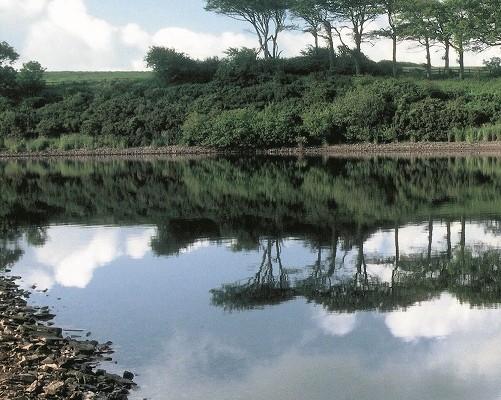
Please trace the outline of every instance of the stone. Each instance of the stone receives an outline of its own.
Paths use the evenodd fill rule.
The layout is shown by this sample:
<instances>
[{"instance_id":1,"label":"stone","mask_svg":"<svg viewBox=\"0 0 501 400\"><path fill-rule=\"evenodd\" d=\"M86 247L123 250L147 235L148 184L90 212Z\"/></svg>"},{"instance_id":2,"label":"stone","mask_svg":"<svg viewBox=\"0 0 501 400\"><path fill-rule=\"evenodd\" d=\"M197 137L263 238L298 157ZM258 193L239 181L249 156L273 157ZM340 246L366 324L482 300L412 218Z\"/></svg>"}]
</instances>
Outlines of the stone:
<instances>
[{"instance_id":1,"label":"stone","mask_svg":"<svg viewBox=\"0 0 501 400\"><path fill-rule=\"evenodd\" d=\"M45 393L50 395L54 395L59 394L63 392L65 388L65 383L61 381L55 381L57 382L52 382L47 385L44 390Z\"/></svg>"},{"instance_id":2,"label":"stone","mask_svg":"<svg viewBox=\"0 0 501 400\"><path fill-rule=\"evenodd\" d=\"M126 399L130 389L136 384L132 382L133 374L127 371L122 376L106 373L105 369L94 371L102 360L112 360L102 355L113 352L110 342L101 344L96 341L63 338L61 329L45 319L52 317L49 307L29 307L23 298L29 296L29 292L19 289L13 278L0 275L0 399L18 400L47 399L57 400L110 399Z\"/></svg>"},{"instance_id":3,"label":"stone","mask_svg":"<svg viewBox=\"0 0 501 400\"><path fill-rule=\"evenodd\" d=\"M134 374L128 371L124 371L123 376L123 378L129 380L133 380L134 378Z\"/></svg>"}]
</instances>

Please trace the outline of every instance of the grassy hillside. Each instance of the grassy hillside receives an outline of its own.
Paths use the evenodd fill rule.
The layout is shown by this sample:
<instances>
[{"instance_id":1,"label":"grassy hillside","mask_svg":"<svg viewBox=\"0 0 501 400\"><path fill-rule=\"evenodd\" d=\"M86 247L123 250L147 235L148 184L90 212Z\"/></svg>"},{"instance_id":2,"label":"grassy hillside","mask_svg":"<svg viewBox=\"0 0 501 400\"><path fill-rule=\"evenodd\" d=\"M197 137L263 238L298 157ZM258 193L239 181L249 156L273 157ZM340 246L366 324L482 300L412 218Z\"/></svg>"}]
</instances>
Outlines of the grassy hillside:
<instances>
[{"instance_id":1,"label":"grassy hillside","mask_svg":"<svg viewBox=\"0 0 501 400\"><path fill-rule=\"evenodd\" d=\"M73 83L84 82L93 82L119 80L141 80L148 79L153 77L153 73L149 71L46 71L44 74L45 79L48 84Z\"/></svg>"}]
</instances>

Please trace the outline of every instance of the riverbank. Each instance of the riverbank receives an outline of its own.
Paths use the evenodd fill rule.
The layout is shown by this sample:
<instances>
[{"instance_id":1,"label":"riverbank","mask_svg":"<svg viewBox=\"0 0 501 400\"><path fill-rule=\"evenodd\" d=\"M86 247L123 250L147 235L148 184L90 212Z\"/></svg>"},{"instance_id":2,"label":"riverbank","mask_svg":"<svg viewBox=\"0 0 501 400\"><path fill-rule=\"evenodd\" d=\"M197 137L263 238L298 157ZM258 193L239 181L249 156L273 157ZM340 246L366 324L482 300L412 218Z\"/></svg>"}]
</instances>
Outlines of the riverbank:
<instances>
[{"instance_id":1,"label":"riverbank","mask_svg":"<svg viewBox=\"0 0 501 400\"><path fill-rule=\"evenodd\" d=\"M0 152L0 159L62 158L97 158L120 157L128 158L194 156L239 155L268 155L291 156L315 156L338 157L375 157L379 156L396 157L443 157L476 155L489 156L501 156L501 141L492 141L490 142L427 142L405 143L374 144L368 143L335 145L315 147L300 147L248 150L220 150L195 146L136 147L130 148L110 148L63 150L51 150L24 152Z\"/></svg>"},{"instance_id":2,"label":"riverbank","mask_svg":"<svg viewBox=\"0 0 501 400\"><path fill-rule=\"evenodd\" d=\"M28 306L26 299L30 295L27 291L20 289L16 282L17 278L13 277L0 276L0 399L69 399L73 400L94 399L127 399L129 391L135 384L132 382L133 374L125 371L122 377L108 373L101 369L94 369L101 361L110 360L109 355L112 351L109 343L103 344L90 340L78 340L68 337L63 337L63 330L52 325L50 321L54 316L47 307L38 307Z\"/></svg>"}]
</instances>

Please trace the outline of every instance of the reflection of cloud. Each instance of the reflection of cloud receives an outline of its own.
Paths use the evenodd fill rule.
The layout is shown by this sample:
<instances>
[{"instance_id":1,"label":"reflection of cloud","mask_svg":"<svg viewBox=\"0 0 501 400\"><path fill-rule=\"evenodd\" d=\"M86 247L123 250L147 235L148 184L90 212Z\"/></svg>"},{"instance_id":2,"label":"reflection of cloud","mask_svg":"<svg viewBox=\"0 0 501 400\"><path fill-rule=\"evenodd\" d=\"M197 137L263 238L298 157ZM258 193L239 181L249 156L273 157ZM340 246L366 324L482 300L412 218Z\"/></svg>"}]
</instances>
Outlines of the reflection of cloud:
<instances>
[{"instance_id":1,"label":"reflection of cloud","mask_svg":"<svg viewBox=\"0 0 501 400\"><path fill-rule=\"evenodd\" d=\"M183 248L179 249L179 254L182 254L189 253L201 248L205 248L210 246L210 241L204 239L202 240L197 240Z\"/></svg>"},{"instance_id":2,"label":"reflection of cloud","mask_svg":"<svg viewBox=\"0 0 501 400\"><path fill-rule=\"evenodd\" d=\"M187 398L193 400L205 399L232 400L238 399L253 400L301 400L312 398L318 400L335 398L342 400L354 399L391 400L403 399L414 400L431 399L454 400L478 398L493 399L499 387L477 376L471 376L467 379L459 380L450 369L429 368L414 356L411 360L404 356L368 372L363 360L366 356L365 349L358 353L356 349L350 355L335 353L305 354L293 347L278 356L268 359L246 358L247 352L226 346L220 347L221 339L183 335L174 340L144 369L138 380L141 389L135 394L137 399L145 398L162 399L169 392L169 398L178 399ZM213 356L214 348L218 348L225 361L229 358L242 365L242 373L230 375L222 374L201 375L200 365L218 364Z\"/></svg>"},{"instance_id":3,"label":"reflection of cloud","mask_svg":"<svg viewBox=\"0 0 501 400\"><path fill-rule=\"evenodd\" d=\"M465 379L473 374L480 374L484 376L497 377L501 368L501 354L494 350L501 347L501 309L473 309L467 304L462 304L450 294L444 293L437 299L418 305L409 308L405 311L391 312L386 318L386 323L393 335L406 341L416 341L420 339L445 339L433 342L428 362L431 368L447 368Z\"/></svg>"},{"instance_id":4,"label":"reflection of cloud","mask_svg":"<svg viewBox=\"0 0 501 400\"><path fill-rule=\"evenodd\" d=\"M483 310L473 309L467 304L462 304L450 294L444 293L437 299L407 308L407 311L397 311L389 313L386 318L386 323L393 335L407 341L415 341L421 338L453 338L459 335L468 335L472 332L486 330L491 332L494 327L497 331L501 326L501 322L499 319L500 312L495 309L489 309Z\"/></svg>"},{"instance_id":5,"label":"reflection of cloud","mask_svg":"<svg viewBox=\"0 0 501 400\"><path fill-rule=\"evenodd\" d=\"M313 307L313 319L317 324L323 331L324 333L335 336L343 336L348 334L354 330L357 321L354 313L350 314L346 313L333 313L328 311L321 307Z\"/></svg>"},{"instance_id":6,"label":"reflection of cloud","mask_svg":"<svg viewBox=\"0 0 501 400\"><path fill-rule=\"evenodd\" d=\"M242 376L243 370L248 368L248 355L242 350L208 333L197 332L182 332L174 335L159 354L159 358L153 361L160 364L147 369L142 374L141 388L152 398L164 398L167 391L173 395L168 398L204 398L205 388L217 386L218 382L230 381ZM138 395L143 399L145 393L141 391ZM220 398L209 395L206 399L213 398Z\"/></svg>"},{"instance_id":7,"label":"reflection of cloud","mask_svg":"<svg viewBox=\"0 0 501 400\"><path fill-rule=\"evenodd\" d=\"M48 238L47 242L41 247L34 249L35 258L42 265L30 268L26 275L26 279L30 282L36 283L39 287L50 288L56 283L66 286L85 288L92 278L95 269L110 263L119 257L124 255L136 259L142 258L149 249L149 244L155 232L154 228L146 228L139 232L135 229L129 233L130 229L114 227L86 228L70 226L50 227L47 232Z\"/></svg>"},{"instance_id":8,"label":"reflection of cloud","mask_svg":"<svg viewBox=\"0 0 501 400\"><path fill-rule=\"evenodd\" d=\"M126 240L126 252L131 258L135 259L139 259L143 258L146 253L150 250L151 244L151 239L154 234L154 229L147 229L142 234L134 235L130 235Z\"/></svg>"},{"instance_id":9,"label":"reflection of cloud","mask_svg":"<svg viewBox=\"0 0 501 400\"><path fill-rule=\"evenodd\" d=\"M407 308L405 311L397 311L389 313L386 319L386 323L393 335L408 341L412 341L422 338L443 338L448 336L453 333L467 329L472 326L472 319L478 319L481 314L477 311L472 310L467 304L461 304L449 294L445 293L440 296L440 298Z\"/></svg>"}]
</instances>

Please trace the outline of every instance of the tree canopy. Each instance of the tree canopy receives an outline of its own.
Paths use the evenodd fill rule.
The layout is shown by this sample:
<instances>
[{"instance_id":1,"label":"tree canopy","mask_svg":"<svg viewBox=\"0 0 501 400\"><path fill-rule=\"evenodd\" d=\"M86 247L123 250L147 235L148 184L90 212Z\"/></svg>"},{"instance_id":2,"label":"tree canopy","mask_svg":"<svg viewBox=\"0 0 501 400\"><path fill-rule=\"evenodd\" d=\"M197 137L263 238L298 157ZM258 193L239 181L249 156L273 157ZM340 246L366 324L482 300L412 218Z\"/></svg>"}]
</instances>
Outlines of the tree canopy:
<instances>
[{"instance_id":1,"label":"tree canopy","mask_svg":"<svg viewBox=\"0 0 501 400\"><path fill-rule=\"evenodd\" d=\"M257 36L260 54L265 58L277 58L280 54L278 40L279 32L294 27L313 34L315 54L319 53L319 38L325 39L329 50L331 68L334 64L335 52L334 37L336 37L343 47L351 52L355 62L356 73L361 74L361 44L374 38L374 33L369 30L370 23L383 16L387 19L389 25L377 32L378 36L388 37L392 40L393 72L396 76L396 46L398 41L407 40L415 40L426 48L428 71L431 67L430 47L440 43L444 48L445 69L449 67L449 53L451 48L457 52L462 76L464 69L464 52L468 50L476 51L489 47L501 45L500 8L499 0L489 0L480 2L475 0L415 0L408 2L400 0L207 0L205 9L250 23ZM302 21L302 25L292 24L292 20ZM351 40L350 44L345 40L348 35Z\"/></svg>"}]
</instances>

